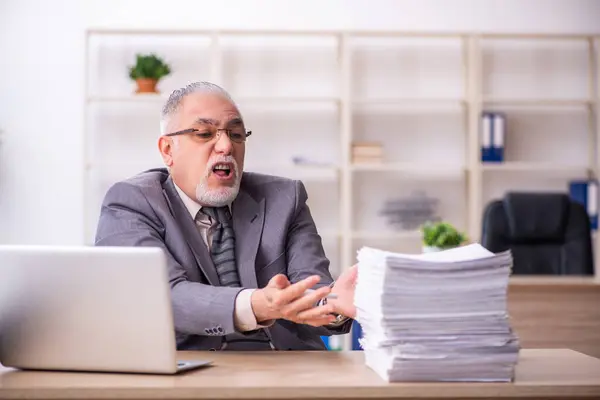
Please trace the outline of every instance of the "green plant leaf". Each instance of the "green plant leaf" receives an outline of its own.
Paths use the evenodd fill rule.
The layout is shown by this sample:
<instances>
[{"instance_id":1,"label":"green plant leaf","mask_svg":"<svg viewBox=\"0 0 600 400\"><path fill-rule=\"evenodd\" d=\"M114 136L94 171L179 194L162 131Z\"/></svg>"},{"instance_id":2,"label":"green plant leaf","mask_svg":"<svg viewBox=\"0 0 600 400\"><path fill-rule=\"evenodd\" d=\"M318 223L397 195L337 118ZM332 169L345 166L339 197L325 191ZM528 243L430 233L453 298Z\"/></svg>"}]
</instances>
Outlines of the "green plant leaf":
<instances>
[{"instance_id":1,"label":"green plant leaf","mask_svg":"<svg viewBox=\"0 0 600 400\"><path fill-rule=\"evenodd\" d=\"M429 222L421 226L423 245L441 248L450 248L458 246L466 240L468 239L464 233L460 232L451 224L444 221L436 223Z\"/></svg>"},{"instance_id":2,"label":"green plant leaf","mask_svg":"<svg viewBox=\"0 0 600 400\"><path fill-rule=\"evenodd\" d=\"M133 80L141 78L145 78L159 80L171 73L171 69L169 65L165 63L163 59L152 53L150 54L136 54L136 64L129 67L129 77Z\"/></svg>"}]
</instances>

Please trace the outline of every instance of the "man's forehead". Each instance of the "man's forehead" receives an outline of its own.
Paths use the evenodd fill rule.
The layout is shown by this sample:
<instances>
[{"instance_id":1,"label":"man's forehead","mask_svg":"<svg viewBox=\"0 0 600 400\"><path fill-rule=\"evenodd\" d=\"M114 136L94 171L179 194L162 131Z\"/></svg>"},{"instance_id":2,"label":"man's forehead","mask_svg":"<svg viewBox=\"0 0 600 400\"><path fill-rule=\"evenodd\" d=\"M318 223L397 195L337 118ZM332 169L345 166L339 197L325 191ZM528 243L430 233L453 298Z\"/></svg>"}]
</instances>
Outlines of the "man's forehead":
<instances>
[{"instance_id":1,"label":"man's forehead","mask_svg":"<svg viewBox=\"0 0 600 400\"><path fill-rule=\"evenodd\" d=\"M229 99L222 95L213 93L190 93L182 99L182 104L184 107L193 108L201 107L205 108L228 109L237 109L235 105Z\"/></svg>"},{"instance_id":2,"label":"man's forehead","mask_svg":"<svg viewBox=\"0 0 600 400\"><path fill-rule=\"evenodd\" d=\"M234 119L241 119L241 116L236 106L229 100L221 95L201 93L193 93L185 97L182 103L184 114L194 119L205 119L208 124L217 124Z\"/></svg>"}]
</instances>

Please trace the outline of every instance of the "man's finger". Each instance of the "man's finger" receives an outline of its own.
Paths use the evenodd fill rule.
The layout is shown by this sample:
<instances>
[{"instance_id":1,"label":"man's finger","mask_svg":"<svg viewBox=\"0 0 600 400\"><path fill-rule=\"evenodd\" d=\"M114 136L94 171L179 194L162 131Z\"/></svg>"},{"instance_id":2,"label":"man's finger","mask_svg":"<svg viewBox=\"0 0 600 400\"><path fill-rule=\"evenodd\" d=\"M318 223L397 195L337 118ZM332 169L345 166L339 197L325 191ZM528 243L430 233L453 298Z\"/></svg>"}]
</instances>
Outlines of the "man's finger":
<instances>
[{"instance_id":1,"label":"man's finger","mask_svg":"<svg viewBox=\"0 0 600 400\"><path fill-rule=\"evenodd\" d=\"M311 319L309 320L304 320L302 323L306 325L309 325L317 327L327 325L335 321L335 317L331 316L328 317Z\"/></svg>"},{"instance_id":2,"label":"man's finger","mask_svg":"<svg viewBox=\"0 0 600 400\"><path fill-rule=\"evenodd\" d=\"M308 309L313 309L319 300L326 296L332 290L327 285L326 287L322 287L293 301L289 303L285 306L281 310L284 316L292 317L295 315Z\"/></svg>"},{"instance_id":3,"label":"man's finger","mask_svg":"<svg viewBox=\"0 0 600 400\"><path fill-rule=\"evenodd\" d=\"M307 320L325 318L329 316L334 312L334 308L332 304L327 304L327 305L315 307L300 312L296 314L296 318L300 320Z\"/></svg>"},{"instance_id":4,"label":"man's finger","mask_svg":"<svg viewBox=\"0 0 600 400\"><path fill-rule=\"evenodd\" d=\"M281 274L276 274L269 282L269 286L279 289L284 289L290 286L290 283L288 279L285 275Z\"/></svg>"},{"instance_id":5,"label":"man's finger","mask_svg":"<svg viewBox=\"0 0 600 400\"><path fill-rule=\"evenodd\" d=\"M317 275L315 275L293 284L287 287L277 294L275 301L278 306L284 306L302 296L306 290L311 288L315 285L320 281L320 277Z\"/></svg>"}]
</instances>

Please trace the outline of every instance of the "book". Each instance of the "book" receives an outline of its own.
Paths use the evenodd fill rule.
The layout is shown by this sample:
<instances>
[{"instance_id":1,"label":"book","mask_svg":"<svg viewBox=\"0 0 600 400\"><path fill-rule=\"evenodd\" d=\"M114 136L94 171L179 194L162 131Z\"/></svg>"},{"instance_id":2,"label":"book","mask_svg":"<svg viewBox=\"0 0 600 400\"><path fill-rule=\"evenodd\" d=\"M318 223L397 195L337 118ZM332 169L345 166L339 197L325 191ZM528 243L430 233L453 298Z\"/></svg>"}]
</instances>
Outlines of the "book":
<instances>
[{"instance_id":1,"label":"book","mask_svg":"<svg viewBox=\"0 0 600 400\"><path fill-rule=\"evenodd\" d=\"M368 158L372 157L381 158L383 157L383 148L380 143L372 142L374 143L368 142L354 142L352 145L352 149L351 153L353 157L364 157Z\"/></svg>"}]
</instances>

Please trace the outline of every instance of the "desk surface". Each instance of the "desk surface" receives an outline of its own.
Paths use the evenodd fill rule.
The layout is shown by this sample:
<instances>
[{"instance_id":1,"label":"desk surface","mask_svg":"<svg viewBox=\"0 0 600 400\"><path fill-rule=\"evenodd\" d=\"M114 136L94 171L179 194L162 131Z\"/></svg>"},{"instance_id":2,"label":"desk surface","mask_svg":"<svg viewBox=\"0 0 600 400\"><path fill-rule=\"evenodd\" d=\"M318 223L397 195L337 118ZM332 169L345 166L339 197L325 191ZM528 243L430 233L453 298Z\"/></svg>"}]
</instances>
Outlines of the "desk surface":
<instances>
[{"instance_id":1,"label":"desk surface","mask_svg":"<svg viewBox=\"0 0 600 400\"><path fill-rule=\"evenodd\" d=\"M550 290L559 289L566 289L571 288L580 290L588 288L594 290L600 290L600 277L588 276L575 276L553 275L514 275L510 277L509 286L512 288L517 288L521 287L526 288L546 288Z\"/></svg>"},{"instance_id":2,"label":"desk surface","mask_svg":"<svg viewBox=\"0 0 600 400\"><path fill-rule=\"evenodd\" d=\"M213 359L214 366L173 376L166 376L18 371L0 367L0 398L39 398L154 399L182 399L186 398L213 399L299 399L318 398L323 399L358 398L486 398L493 397L528 398L600 398L600 360L571 350L526 349L521 352L515 383L387 383L365 365L362 352L251 352L244 353L222 352L183 352L178 355L183 359Z\"/></svg>"}]
</instances>

